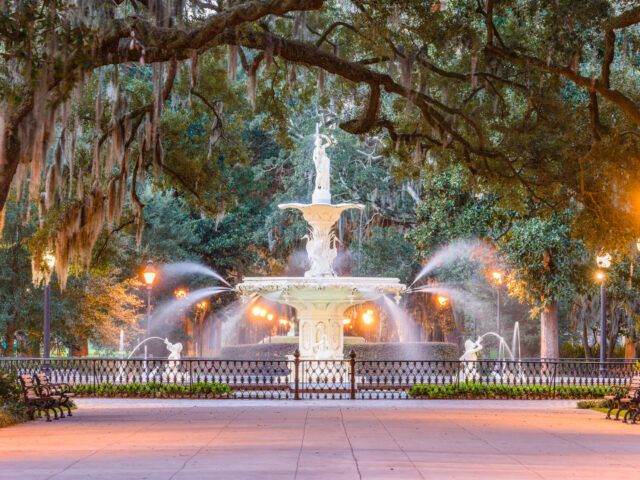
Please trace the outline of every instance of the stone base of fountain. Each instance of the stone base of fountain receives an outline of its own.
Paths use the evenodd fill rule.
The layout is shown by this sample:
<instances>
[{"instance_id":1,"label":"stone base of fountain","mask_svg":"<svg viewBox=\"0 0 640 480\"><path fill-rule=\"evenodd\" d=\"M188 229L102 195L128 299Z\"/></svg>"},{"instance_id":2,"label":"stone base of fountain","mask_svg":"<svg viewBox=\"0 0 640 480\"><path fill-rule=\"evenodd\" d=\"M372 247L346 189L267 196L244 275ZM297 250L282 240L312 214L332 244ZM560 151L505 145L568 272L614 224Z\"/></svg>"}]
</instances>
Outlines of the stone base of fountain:
<instances>
[{"instance_id":1,"label":"stone base of fountain","mask_svg":"<svg viewBox=\"0 0 640 480\"><path fill-rule=\"evenodd\" d=\"M351 350L355 351L357 360L395 360L400 359L410 361L433 361L437 360L446 361L454 361L458 359L460 353L456 344L442 342L417 342L413 343L379 342L373 343L351 342L351 339L361 339L361 337L345 337L345 344L343 350L344 358L348 359ZM294 343L271 343L249 344L223 347L215 358L231 360L283 361L293 354L298 347L297 337L285 337L294 339Z\"/></svg>"}]
</instances>

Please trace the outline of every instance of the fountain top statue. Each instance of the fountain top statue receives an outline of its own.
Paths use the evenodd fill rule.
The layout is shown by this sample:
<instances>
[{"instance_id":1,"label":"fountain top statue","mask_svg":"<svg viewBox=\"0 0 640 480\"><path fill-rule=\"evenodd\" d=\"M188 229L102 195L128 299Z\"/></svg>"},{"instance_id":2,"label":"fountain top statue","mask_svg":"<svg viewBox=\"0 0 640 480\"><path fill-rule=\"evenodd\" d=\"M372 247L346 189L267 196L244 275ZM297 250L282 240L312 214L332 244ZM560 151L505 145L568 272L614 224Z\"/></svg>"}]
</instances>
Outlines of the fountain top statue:
<instances>
[{"instance_id":1,"label":"fountain top statue","mask_svg":"<svg viewBox=\"0 0 640 480\"><path fill-rule=\"evenodd\" d=\"M299 350L303 359L342 360L344 340L342 320L345 309L352 305L376 299L387 293L399 295L406 287L395 278L337 277L333 268L333 263L337 255L337 248L334 227L342 212L349 209L364 209L363 205L355 203L331 204L330 163L326 150L333 142L330 136L321 135L317 124L314 141L313 160L316 172L315 185L311 203L292 203L280 204L278 208L300 210L309 225L309 232L305 237L310 267L303 277L247 277L236 289L244 296L263 296L272 301L286 304L296 308L299 321Z\"/></svg>"},{"instance_id":2,"label":"fountain top statue","mask_svg":"<svg viewBox=\"0 0 640 480\"><path fill-rule=\"evenodd\" d=\"M315 167L316 174L314 191L312 195L312 203L331 204L330 170L331 162L325 150L333 144L332 138L328 136L319 133L319 125L317 123L314 143L313 160Z\"/></svg>"},{"instance_id":3,"label":"fountain top statue","mask_svg":"<svg viewBox=\"0 0 640 480\"><path fill-rule=\"evenodd\" d=\"M316 125L314 143L313 160L316 173L314 190L311 204L295 203L287 203L278 205L280 209L296 209L301 211L309 226L309 232L306 238L306 248L310 265L309 269L304 276L313 278L322 277L334 277L333 263L337 255L336 240L333 232L333 228L343 211L350 209L363 209L364 205L352 203L331 204L331 189L330 174L331 162L326 152L327 148L334 143L328 135L319 134L319 125Z\"/></svg>"}]
</instances>

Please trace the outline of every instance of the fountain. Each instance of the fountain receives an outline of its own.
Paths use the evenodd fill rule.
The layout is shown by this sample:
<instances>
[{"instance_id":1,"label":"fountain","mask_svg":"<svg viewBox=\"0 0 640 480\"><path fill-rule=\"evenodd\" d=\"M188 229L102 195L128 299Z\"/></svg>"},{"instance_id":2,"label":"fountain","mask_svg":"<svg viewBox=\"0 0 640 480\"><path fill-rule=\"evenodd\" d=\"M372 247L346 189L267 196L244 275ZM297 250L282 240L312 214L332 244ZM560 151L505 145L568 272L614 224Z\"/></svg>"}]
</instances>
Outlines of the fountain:
<instances>
[{"instance_id":1,"label":"fountain","mask_svg":"<svg viewBox=\"0 0 640 480\"><path fill-rule=\"evenodd\" d=\"M293 209L301 211L309 226L309 233L305 237L310 266L303 277L247 277L235 288L244 298L260 296L272 301L288 305L296 309L299 322L298 348L302 359L325 360L343 360L344 337L342 321L344 311L350 306L378 299L387 293L399 297L406 287L396 278L350 277L336 277L333 265L337 252L334 228L343 211L350 209L363 209L364 205L353 203L331 204L330 169L330 160L325 150L331 145L330 137L320 134L317 124L313 157L316 173L314 190L311 203L286 203L278 206L282 209Z\"/></svg>"}]
</instances>

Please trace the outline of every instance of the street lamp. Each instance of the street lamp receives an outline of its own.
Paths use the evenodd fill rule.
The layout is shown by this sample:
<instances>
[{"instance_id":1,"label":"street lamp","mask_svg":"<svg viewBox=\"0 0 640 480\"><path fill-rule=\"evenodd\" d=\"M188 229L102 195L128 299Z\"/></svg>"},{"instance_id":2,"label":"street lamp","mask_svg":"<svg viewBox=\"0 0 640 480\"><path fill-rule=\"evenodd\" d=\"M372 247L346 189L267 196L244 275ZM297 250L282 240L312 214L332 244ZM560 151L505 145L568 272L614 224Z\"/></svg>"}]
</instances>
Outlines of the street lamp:
<instances>
[{"instance_id":1,"label":"street lamp","mask_svg":"<svg viewBox=\"0 0 640 480\"><path fill-rule=\"evenodd\" d=\"M147 306L146 337L149 337L150 333L150 327L151 305L151 296L153 285L157 276L157 272L152 262L148 261L142 273L145 283L147 287Z\"/></svg>"},{"instance_id":2,"label":"street lamp","mask_svg":"<svg viewBox=\"0 0 640 480\"><path fill-rule=\"evenodd\" d=\"M500 336L501 326L501 299L500 297L501 287L503 283L503 276L504 276L503 272L497 270L491 271L491 276L492 280L496 287L497 297L497 308L496 312L497 326L497 332Z\"/></svg>"},{"instance_id":3,"label":"street lamp","mask_svg":"<svg viewBox=\"0 0 640 480\"><path fill-rule=\"evenodd\" d=\"M55 257L49 250L42 255L43 265L47 271L43 277L44 279L44 303L43 307L44 311L43 346L43 357L48 359L50 356L50 346L51 314L51 300L50 281L51 275L55 266Z\"/></svg>"},{"instance_id":4,"label":"street lamp","mask_svg":"<svg viewBox=\"0 0 640 480\"><path fill-rule=\"evenodd\" d=\"M142 273L143 278L145 283L147 287L147 303L146 326L146 338L149 338L150 334L151 301L151 297L153 285L157 276L157 272L152 262L149 260L146 265ZM144 346L144 355L145 361L148 357L148 348L146 344ZM146 371L146 360L144 366Z\"/></svg>"},{"instance_id":5,"label":"street lamp","mask_svg":"<svg viewBox=\"0 0 640 480\"><path fill-rule=\"evenodd\" d=\"M600 327L601 331L600 346L600 355L601 371L603 371L606 358L606 290L605 286L606 278L606 269L610 268L611 264L611 255L608 253L603 253L596 256L596 263L599 269L596 273L596 279L600 284Z\"/></svg>"},{"instance_id":6,"label":"street lamp","mask_svg":"<svg viewBox=\"0 0 640 480\"><path fill-rule=\"evenodd\" d=\"M196 334L197 338L195 346L195 352L197 356L202 356L203 345L202 336L203 338L204 323L210 303L206 298L196 304L196 308L199 315L196 316Z\"/></svg>"}]
</instances>

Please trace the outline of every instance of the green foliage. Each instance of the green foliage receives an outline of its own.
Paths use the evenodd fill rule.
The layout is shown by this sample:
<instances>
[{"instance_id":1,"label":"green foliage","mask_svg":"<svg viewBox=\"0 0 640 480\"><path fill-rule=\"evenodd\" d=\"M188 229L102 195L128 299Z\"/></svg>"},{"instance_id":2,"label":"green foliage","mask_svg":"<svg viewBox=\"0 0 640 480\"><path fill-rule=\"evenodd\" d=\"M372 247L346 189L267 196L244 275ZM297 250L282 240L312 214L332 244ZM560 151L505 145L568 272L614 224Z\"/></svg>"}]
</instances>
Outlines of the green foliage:
<instances>
[{"instance_id":1,"label":"green foliage","mask_svg":"<svg viewBox=\"0 0 640 480\"><path fill-rule=\"evenodd\" d=\"M561 386L539 385L505 385L486 383L462 382L458 384L439 385L427 384L416 384L412 386L408 393L411 398L446 399L549 399L568 399L599 398L614 391L614 387L602 386Z\"/></svg>"},{"instance_id":2,"label":"green foliage","mask_svg":"<svg viewBox=\"0 0 640 480\"><path fill-rule=\"evenodd\" d=\"M232 394L231 388L225 384L213 382L197 382L190 384L177 384L154 382L146 383L133 383L121 384L103 383L95 385L91 384L84 384L74 385L73 389L76 394L80 396L111 397L117 397L132 398L139 397L162 398L202 397L207 398L218 398L227 397Z\"/></svg>"},{"instance_id":3,"label":"green foliage","mask_svg":"<svg viewBox=\"0 0 640 480\"><path fill-rule=\"evenodd\" d=\"M354 260L353 274L359 276L373 276L396 277L405 282L410 282L415 273L416 267L414 260L415 256L415 247L407 241L403 235L395 229L379 227L374 227L367 238L352 247Z\"/></svg>"},{"instance_id":4,"label":"green foliage","mask_svg":"<svg viewBox=\"0 0 640 480\"><path fill-rule=\"evenodd\" d=\"M533 314L553 301L569 300L581 291L588 277L587 263L589 256L582 242L572 238L570 224L572 217L571 212L567 211L547 218L537 217L524 218L514 222L508 234L500 244L500 249L506 256L510 269L508 284L510 293L522 301L535 307Z\"/></svg>"},{"instance_id":5,"label":"green foliage","mask_svg":"<svg viewBox=\"0 0 640 480\"><path fill-rule=\"evenodd\" d=\"M0 427L6 426L16 422L23 421L26 417L26 411L17 377L14 373L0 372Z\"/></svg>"}]
</instances>

